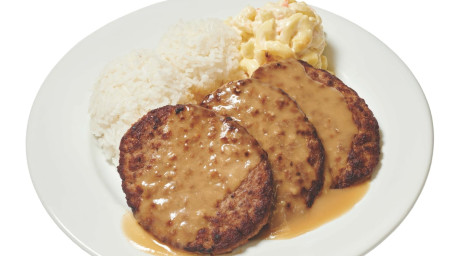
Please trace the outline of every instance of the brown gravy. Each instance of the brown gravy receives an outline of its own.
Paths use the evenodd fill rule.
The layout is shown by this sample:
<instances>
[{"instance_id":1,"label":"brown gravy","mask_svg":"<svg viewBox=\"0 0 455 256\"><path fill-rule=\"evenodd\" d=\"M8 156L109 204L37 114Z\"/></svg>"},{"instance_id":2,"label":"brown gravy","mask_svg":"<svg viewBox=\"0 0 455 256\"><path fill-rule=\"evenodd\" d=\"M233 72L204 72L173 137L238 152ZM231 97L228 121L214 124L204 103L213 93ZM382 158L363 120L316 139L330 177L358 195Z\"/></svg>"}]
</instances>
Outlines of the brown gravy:
<instances>
[{"instance_id":1,"label":"brown gravy","mask_svg":"<svg viewBox=\"0 0 455 256\"><path fill-rule=\"evenodd\" d=\"M317 228L333 220L347 212L360 201L369 189L369 181L364 183L344 189L332 189L328 190L315 201L314 205L299 218L294 218L293 222L288 222L286 226L276 230L264 230L257 239L289 239L301 235ZM151 235L144 230L136 221L131 213L124 214L122 226L125 234L129 241L139 249L150 254L159 256L194 255L190 253L169 247L159 242Z\"/></svg>"},{"instance_id":2,"label":"brown gravy","mask_svg":"<svg viewBox=\"0 0 455 256\"><path fill-rule=\"evenodd\" d=\"M131 212L130 212L123 215L122 228L124 233L130 242L138 249L156 256L184 255L193 255L193 254L173 248L159 242L150 234L146 231L139 225Z\"/></svg>"},{"instance_id":3,"label":"brown gravy","mask_svg":"<svg viewBox=\"0 0 455 256\"><path fill-rule=\"evenodd\" d=\"M178 115L170 115L167 120L167 124L157 129L162 129L161 134L171 134L167 140L161 140L161 146L155 150L147 153L143 157L153 164L142 175L143 199L135 217L142 221L154 220L149 223L155 234L165 234L174 238L178 243L183 244L194 241L198 230L208 226L207 216L215 216L217 209L217 202L221 201L225 195L235 190L252 169L260 163L260 154L253 149L250 135L229 123L220 116L203 116L213 113L200 107L201 111L183 111ZM188 124L181 121L182 118L190 122L188 129ZM146 143L156 143L152 140Z\"/></svg>"},{"instance_id":4,"label":"brown gravy","mask_svg":"<svg viewBox=\"0 0 455 256\"><path fill-rule=\"evenodd\" d=\"M326 182L326 186L330 185L329 178L338 176L338 173L345 168L353 139L358 132L358 129L353 120L351 111L348 108L343 94L335 88L324 85L312 79L306 72L304 67L295 59L292 59L281 62L282 69L276 69L271 72L256 72L252 77L264 82L269 83L282 89L294 98L316 129L321 140L324 146L326 161L325 160Z\"/></svg>"},{"instance_id":5,"label":"brown gravy","mask_svg":"<svg viewBox=\"0 0 455 256\"><path fill-rule=\"evenodd\" d=\"M206 99L200 104L224 116L230 116L247 130L259 143L267 153L273 170L274 182L276 186L276 201L273 215L268 224L273 228L278 228L294 217L299 216L307 210L307 206L311 206L315 198L320 192L323 182L322 172L323 164L323 149L313 127L306 119L305 115L299 108L296 102L281 90L274 86L260 82L254 79L246 79L232 82L224 85L214 92L206 97Z\"/></svg>"},{"instance_id":6,"label":"brown gravy","mask_svg":"<svg viewBox=\"0 0 455 256\"><path fill-rule=\"evenodd\" d=\"M311 79L300 64L291 62L287 64L286 72L279 73L274 72L272 77L254 77L260 80L281 88L297 101L315 127L324 146L326 154L326 182L325 188L312 207L286 221L285 225L262 231L259 238L266 239L286 239L298 236L313 230L345 213L361 200L368 190L369 182L342 189L330 189L330 178L337 175L337 172L345 166L354 135L358 133L358 129L352 118L352 114L348 109L343 95L334 88L325 86ZM192 255L160 244L139 226L131 215L125 215L123 227L128 238L142 250L159 255ZM283 85L282 81L287 81Z\"/></svg>"},{"instance_id":7,"label":"brown gravy","mask_svg":"<svg viewBox=\"0 0 455 256\"><path fill-rule=\"evenodd\" d=\"M301 235L317 228L337 218L351 209L355 204L361 200L368 190L369 186L369 182L365 182L361 184L342 189L330 189L326 191L317 199L312 207L299 216L296 216L283 227L275 230L265 230L260 236L267 239L289 239Z\"/></svg>"}]
</instances>

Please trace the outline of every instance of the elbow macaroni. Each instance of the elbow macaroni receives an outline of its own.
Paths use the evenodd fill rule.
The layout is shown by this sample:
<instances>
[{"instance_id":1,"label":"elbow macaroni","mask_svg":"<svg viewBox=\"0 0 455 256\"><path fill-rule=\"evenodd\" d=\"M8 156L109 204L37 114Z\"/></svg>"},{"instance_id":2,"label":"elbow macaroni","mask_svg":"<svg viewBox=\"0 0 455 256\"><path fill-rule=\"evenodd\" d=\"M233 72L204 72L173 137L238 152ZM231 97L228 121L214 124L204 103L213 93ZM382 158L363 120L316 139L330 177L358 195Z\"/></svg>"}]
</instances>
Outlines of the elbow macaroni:
<instances>
[{"instance_id":1,"label":"elbow macaroni","mask_svg":"<svg viewBox=\"0 0 455 256\"><path fill-rule=\"evenodd\" d=\"M308 6L303 2L298 2L294 0L280 0L280 2L267 4L263 7L258 9L251 7L245 7L237 17L227 19L227 24L234 28L242 36L242 42L240 46L240 50L242 57L240 64L241 68L250 75L260 66L269 62L289 58L301 59L318 68L327 69L327 59L322 54L326 45L320 17Z\"/></svg>"}]
</instances>

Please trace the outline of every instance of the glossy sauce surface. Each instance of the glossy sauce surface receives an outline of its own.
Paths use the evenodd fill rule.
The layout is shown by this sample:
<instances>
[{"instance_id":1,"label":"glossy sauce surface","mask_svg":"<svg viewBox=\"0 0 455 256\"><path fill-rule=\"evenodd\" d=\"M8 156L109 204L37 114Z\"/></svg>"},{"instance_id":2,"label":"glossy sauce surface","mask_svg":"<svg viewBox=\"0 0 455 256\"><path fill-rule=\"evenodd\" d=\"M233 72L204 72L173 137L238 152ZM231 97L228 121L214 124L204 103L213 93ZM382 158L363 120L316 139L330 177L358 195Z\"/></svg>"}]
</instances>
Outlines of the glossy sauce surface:
<instances>
[{"instance_id":1,"label":"glossy sauce surface","mask_svg":"<svg viewBox=\"0 0 455 256\"><path fill-rule=\"evenodd\" d=\"M186 255L194 255L184 251L175 249L168 246L159 242L150 234L141 227L137 222L132 213L126 213L123 217L122 224L122 228L124 233L130 242L138 249L156 256Z\"/></svg>"},{"instance_id":2,"label":"glossy sauce surface","mask_svg":"<svg viewBox=\"0 0 455 256\"><path fill-rule=\"evenodd\" d=\"M314 80L309 77L304 68L297 60L290 59L282 62L281 68L274 69L273 72L259 72L254 74L253 77L281 88L294 98L316 129L325 149L327 179L326 186L330 185L330 176L337 176L340 170L345 168L353 139L358 132L358 129L352 118L352 114L348 108L343 94L333 87L327 86Z\"/></svg>"},{"instance_id":3,"label":"glossy sauce surface","mask_svg":"<svg viewBox=\"0 0 455 256\"><path fill-rule=\"evenodd\" d=\"M313 230L335 219L348 211L354 207L356 203L360 201L369 189L369 181L349 188L339 189L331 189L319 197L311 208L298 218L295 219L279 229L264 229L256 239L289 239ZM123 218L122 228L128 240L139 249L150 254L160 256L187 255L195 255L183 251L172 248L157 242L155 238L144 230L137 223L131 213L126 213Z\"/></svg>"},{"instance_id":4,"label":"glossy sauce surface","mask_svg":"<svg viewBox=\"0 0 455 256\"><path fill-rule=\"evenodd\" d=\"M260 236L269 239L287 239L295 237L315 229L339 217L354 207L356 203L361 200L369 189L369 182L365 182L351 187L340 189L330 189L324 192L315 202L313 206L305 211L302 215L298 216L287 222L285 226L277 229L265 229Z\"/></svg>"},{"instance_id":5,"label":"glossy sauce surface","mask_svg":"<svg viewBox=\"0 0 455 256\"><path fill-rule=\"evenodd\" d=\"M147 144L159 143L153 139L148 140L141 146L155 149L146 151L142 158L149 165L141 175L142 200L139 209L135 214L136 218L154 234L162 239L171 238L183 247L189 242L194 241L199 230L209 225L208 216L215 216L217 209L217 204L228 194L234 191L246 177L251 169L257 166L260 161L260 153L253 145L254 139L241 127L206 109L196 106L185 106L184 110L170 114L165 124L157 128L156 134L163 134L159 140L160 146L156 147Z\"/></svg>"},{"instance_id":6,"label":"glossy sauce surface","mask_svg":"<svg viewBox=\"0 0 455 256\"><path fill-rule=\"evenodd\" d=\"M312 125L307 121L305 116L293 99L278 88L252 79L245 79L226 84L210 95L200 105L207 107L222 115L230 116L248 130L250 134L257 139L259 143L268 154L272 166L276 191L276 202L274 212L269 224L276 229L304 213L307 209L307 205L311 205L323 184L322 168L323 160L323 150Z\"/></svg>"}]
</instances>

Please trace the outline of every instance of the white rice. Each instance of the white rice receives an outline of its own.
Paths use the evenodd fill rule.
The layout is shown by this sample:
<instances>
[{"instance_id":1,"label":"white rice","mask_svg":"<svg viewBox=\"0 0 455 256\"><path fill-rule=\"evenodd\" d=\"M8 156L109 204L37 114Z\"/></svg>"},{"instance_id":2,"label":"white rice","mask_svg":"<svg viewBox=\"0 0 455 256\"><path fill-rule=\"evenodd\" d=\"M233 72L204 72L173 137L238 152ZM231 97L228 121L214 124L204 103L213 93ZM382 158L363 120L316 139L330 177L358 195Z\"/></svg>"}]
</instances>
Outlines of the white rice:
<instances>
[{"instance_id":1,"label":"white rice","mask_svg":"<svg viewBox=\"0 0 455 256\"><path fill-rule=\"evenodd\" d=\"M150 110L169 104L191 102L195 103L198 95L209 93L225 82L238 79L245 78L245 73L239 69L240 54L238 48L242 39L237 33L218 19L208 19L177 24L171 28L163 38L156 50L136 50L108 64L95 85L90 101L89 111L91 131L108 160L117 166L119 155L119 146L121 138L131 125Z\"/></svg>"}]
</instances>

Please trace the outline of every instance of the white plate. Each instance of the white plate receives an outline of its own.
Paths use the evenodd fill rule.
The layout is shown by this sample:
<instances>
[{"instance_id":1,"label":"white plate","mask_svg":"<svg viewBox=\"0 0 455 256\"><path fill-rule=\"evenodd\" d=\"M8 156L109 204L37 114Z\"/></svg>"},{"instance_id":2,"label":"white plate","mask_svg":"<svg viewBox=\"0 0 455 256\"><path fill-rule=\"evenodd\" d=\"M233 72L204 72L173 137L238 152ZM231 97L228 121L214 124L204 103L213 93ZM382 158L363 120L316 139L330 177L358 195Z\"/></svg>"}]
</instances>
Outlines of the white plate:
<instances>
[{"instance_id":1,"label":"white plate","mask_svg":"<svg viewBox=\"0 0 455 256\"><path fill-rule=\"evenodd\" d=\"M116 20L87 37L73 48L56 66L49 75L38 93L30 115L27 133L27 154L30 173L37 192L44 206L61 229L73 240L92 255L149 255L139 251L128 242L121 230L122 216L128 211L120 185L120 179L114 167L107 164L89 132L87 111L90 91L102 68L111 60L136 48L153 48L167 27L179 21L207 17L225 18L237 14L247 3L260 8L265 0L235 0L225 1L203 0L171 0L148 7ZM356 255L365 253L373 248L392 232L407 215L419 195L427 176L431 162L433 145L433 128L429 108L420 86L406 65L386 46L373 36L349 21L321 9L317 9L323 20L324 29L327 36L329 61L339 77L364 98L376 116L380 126L382 155L378 173L374 178L367 194L353 209L339 218L315 230L294 239L277 241L263 241L247 249L243 255L288 255L298 252L303 255Z\"/></svg>"}]
</instances>

